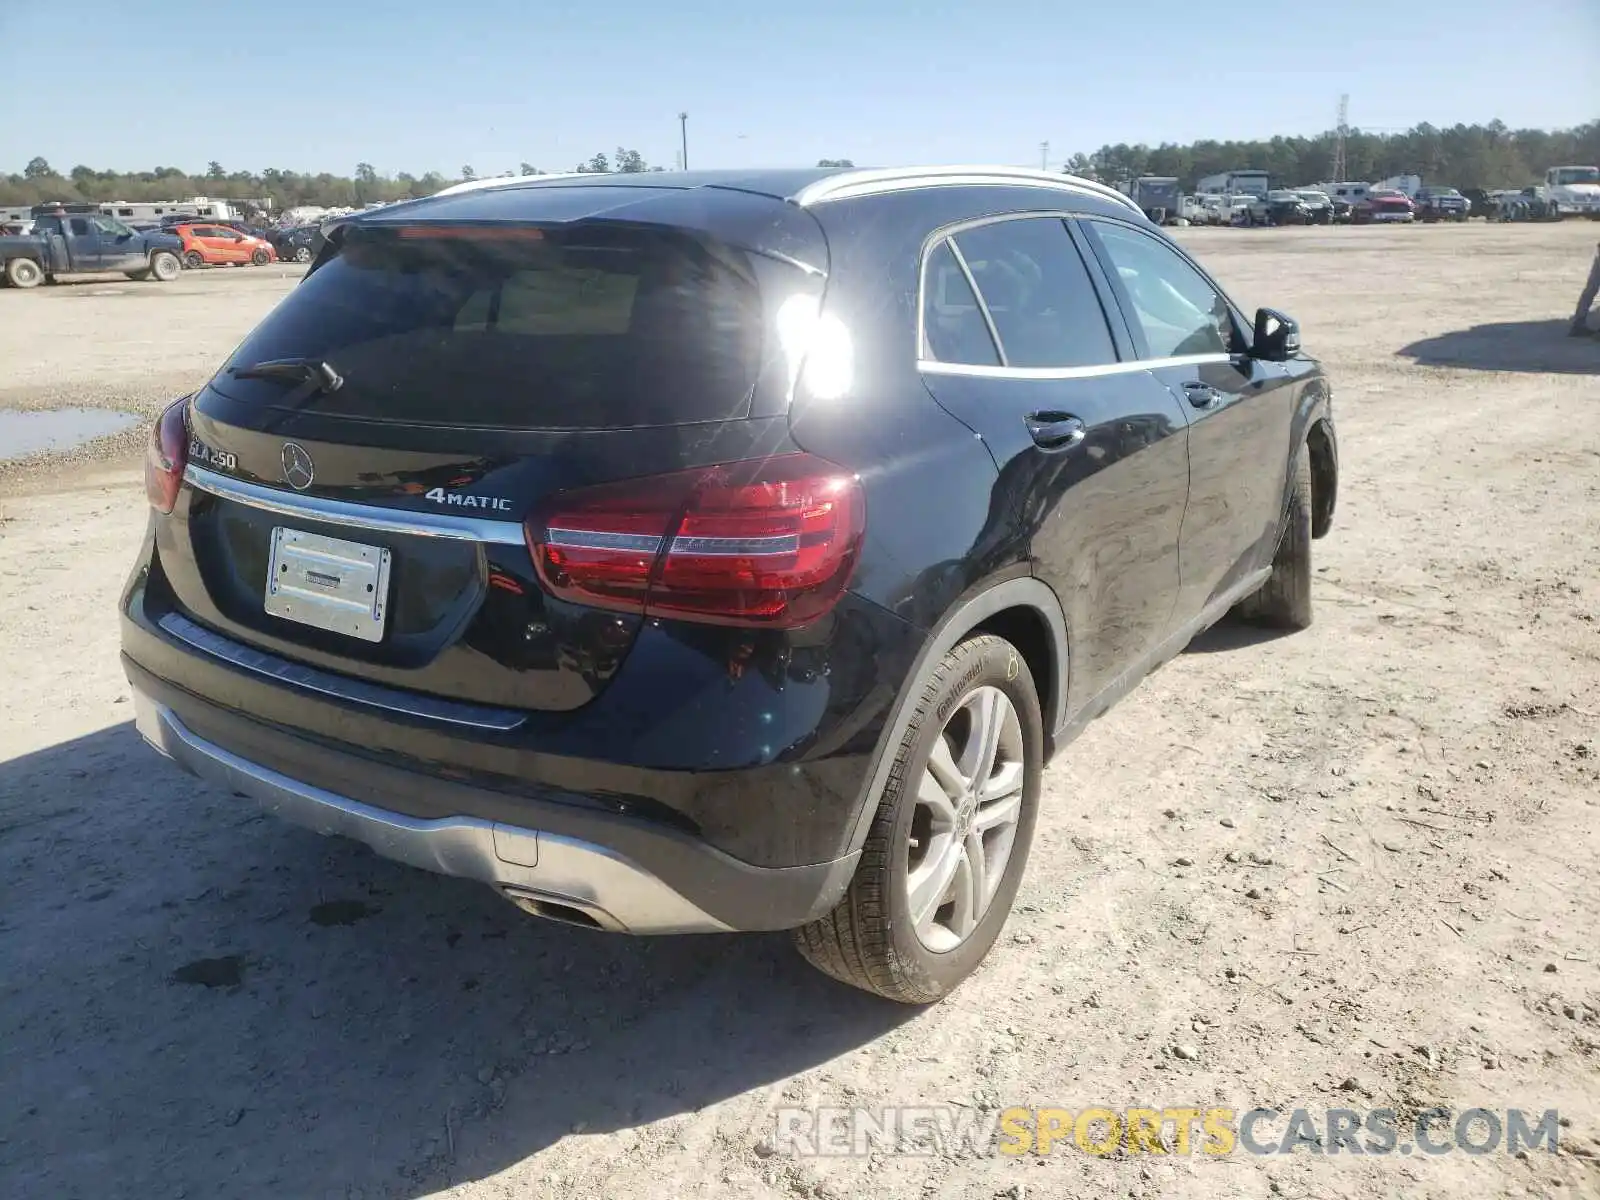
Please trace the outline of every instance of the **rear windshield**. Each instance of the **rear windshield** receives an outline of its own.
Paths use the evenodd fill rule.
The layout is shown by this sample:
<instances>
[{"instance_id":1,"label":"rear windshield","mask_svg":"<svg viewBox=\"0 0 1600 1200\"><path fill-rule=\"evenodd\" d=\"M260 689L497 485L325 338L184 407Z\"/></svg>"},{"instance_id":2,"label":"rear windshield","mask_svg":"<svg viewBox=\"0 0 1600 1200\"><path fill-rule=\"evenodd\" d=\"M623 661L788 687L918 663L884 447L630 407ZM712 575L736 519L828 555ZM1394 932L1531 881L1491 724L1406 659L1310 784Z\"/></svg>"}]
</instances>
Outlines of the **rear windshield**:
<instances>
[{"instance_id":1,"label":"rear windshield","mask_svg":"<svg viewBox=\"0 0 1600 1200\"><path fill-rule=\"evenodd\" d=\"M745 254L680 233L608 225L564 230L515 225L422 225L349 229L337 256L311 273L238 349L211 385L231 398L357 419L416 424L523 429L604 429L720 420L744 416L760 366L763 325L758 287ZM305 359L326 362L345 382L334 391L308 396L293 378L236 378L235 373L264 360Z\"/></svg>"}]
</instances>

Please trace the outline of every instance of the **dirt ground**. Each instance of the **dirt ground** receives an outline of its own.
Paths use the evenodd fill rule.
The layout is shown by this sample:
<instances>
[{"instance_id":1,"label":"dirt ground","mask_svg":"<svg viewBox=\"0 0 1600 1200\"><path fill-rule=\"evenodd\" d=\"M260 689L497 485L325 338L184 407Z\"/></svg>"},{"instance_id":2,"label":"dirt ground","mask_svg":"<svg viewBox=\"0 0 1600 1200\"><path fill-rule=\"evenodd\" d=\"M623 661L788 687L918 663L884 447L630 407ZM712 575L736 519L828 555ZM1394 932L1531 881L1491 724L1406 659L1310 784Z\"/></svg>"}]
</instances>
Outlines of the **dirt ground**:
<instances>
[{"instance_id":1,"label":"dirt ground","mask_svg":"<svg viewBox=\"0 0 1600 1200\"><path fill-rule=\"evenodd\" d=\"M782 936L630 940L535 922L479 886L416 872L275 821L182 775L142 746L131 725L112 608L146 519L135 472L114 457L11 469L0 492L0 1194L9 1197L891 1197L1456 1197L1600 1195L1600 342L1563 337L1598 227L1568 224L1184 233L1243 302L1291 311L1334 378L1343 468L1335 531L1317 546L1314 629L1275 640L1220 626L1099 722L1054 764L1020 905L986 967L943 1004L913 1012L837 987L797 962ZM912 1154L810 1159L773 1152L774 1110L783 1105L942 1105L979 1115L1012 1106L1221 1105L1236 1108L1559 1109L1562 1153L1264 1157ZM166 288L118 283L0 294L0 404L127 404L143 411L199 381L293 279L216 271Z\"/></svg>"}]
</instances>

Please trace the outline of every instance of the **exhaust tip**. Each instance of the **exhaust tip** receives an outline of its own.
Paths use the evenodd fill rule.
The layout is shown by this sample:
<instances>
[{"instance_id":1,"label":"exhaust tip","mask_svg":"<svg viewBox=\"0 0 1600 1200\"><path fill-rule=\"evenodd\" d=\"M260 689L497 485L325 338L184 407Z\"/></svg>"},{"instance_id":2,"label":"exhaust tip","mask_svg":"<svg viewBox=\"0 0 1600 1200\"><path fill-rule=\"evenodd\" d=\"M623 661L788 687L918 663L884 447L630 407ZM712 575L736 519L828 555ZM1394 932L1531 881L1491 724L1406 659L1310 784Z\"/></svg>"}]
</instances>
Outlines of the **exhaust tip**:
<instances>
[{"instance_id":1,"label":"exhaust tip","mask_svg":"<svg viewBox=\"0 0 1600 1200\"><path fill-rule=\"evenodd\" d=\"M615 930L617 926L595 912L571 904L512 888L506 888L503 893L515 906L532 915L564 924L602 931Z\"/></svg>"}]
</instances>

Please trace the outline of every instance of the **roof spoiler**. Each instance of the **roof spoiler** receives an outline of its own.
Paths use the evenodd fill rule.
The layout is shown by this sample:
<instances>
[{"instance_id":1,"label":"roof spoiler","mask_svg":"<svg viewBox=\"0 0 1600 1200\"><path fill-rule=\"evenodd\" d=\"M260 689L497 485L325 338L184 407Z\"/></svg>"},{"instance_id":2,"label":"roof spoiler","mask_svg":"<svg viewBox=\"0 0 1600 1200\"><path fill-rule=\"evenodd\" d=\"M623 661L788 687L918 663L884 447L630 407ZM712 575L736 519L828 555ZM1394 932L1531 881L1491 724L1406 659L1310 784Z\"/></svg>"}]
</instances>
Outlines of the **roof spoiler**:
<instances>
[{"instance_id":1,"label":"roof spoiler","mask_svg":"<svg viewBox=\"0 0 1600 1200\"><path fill-rule=\"evenodd\" d=\"M534 175L501 176L481 179L466 180L442 189L428 198L443 197L483 189L541 182L545 180L562 179L591 174L601 174L594 172L566 172Z\"/></svg>"},{"instance_id":2,"label":"roof spoiler","mask_svg":"<svg viewBox=\"0 0 1600 1200\"><path fill-rule=\"evenodd\" d=\"M544 181L578 177L597 178L606 173L590 172L565 172L526 176L500 176L483 179L465 180L424 197L415 197L390 204L376 210L362 210L327 219L319 225L325 238L333 241L335 233L375 211L391 215L395 209L467 192L520 185L537 184Z\"/></svg>"}]
</instances>

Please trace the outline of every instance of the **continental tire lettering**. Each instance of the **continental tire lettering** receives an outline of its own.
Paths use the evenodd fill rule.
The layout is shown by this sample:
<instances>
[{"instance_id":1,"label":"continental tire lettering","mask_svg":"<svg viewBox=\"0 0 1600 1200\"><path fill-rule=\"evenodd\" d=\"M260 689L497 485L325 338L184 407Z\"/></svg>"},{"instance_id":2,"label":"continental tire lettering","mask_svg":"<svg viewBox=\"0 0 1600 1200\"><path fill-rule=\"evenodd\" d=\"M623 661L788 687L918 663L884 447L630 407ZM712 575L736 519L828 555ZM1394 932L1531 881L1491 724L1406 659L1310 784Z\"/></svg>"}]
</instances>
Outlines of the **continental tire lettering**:
<instances>
[{"instance_id":1,"label":"continental tire lettering","mask_svg":"<svg viewBox=\"0 0 1600 1200\"><path fill-rule=\"evenodd\" d=\"M966 698L966 694L972 682L984 671L985 664L981 655L955 684L954 689L938 707L937 716L941 727L949 718L954 709Z\"/></svg>"}]
</instances>

